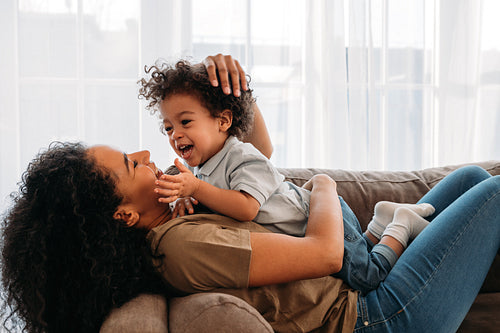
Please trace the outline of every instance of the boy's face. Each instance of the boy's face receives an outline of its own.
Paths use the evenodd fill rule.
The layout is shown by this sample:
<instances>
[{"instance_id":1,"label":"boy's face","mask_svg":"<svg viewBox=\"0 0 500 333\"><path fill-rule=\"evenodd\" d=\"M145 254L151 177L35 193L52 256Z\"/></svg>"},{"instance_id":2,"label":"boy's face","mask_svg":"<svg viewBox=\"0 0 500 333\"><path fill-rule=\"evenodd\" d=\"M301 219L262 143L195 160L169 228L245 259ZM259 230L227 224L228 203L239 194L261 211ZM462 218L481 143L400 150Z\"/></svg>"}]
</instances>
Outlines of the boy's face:
<instances>
[{"instance_id":1,"label":"boy's face","mask_svg":"<svg viewBox=\"0 0 500 333\"><path fill-rule=\"evenodd\" d=\"M169 97L161 102L160 107L165 132L174 151L192 167L194 167L204 163L222 149L227 138L227 130L230 126L230 120L223 116L216 118L212 117L208 109L201 105L197 98L186 94L177 94Z\"/></svg>"}]
</instances>

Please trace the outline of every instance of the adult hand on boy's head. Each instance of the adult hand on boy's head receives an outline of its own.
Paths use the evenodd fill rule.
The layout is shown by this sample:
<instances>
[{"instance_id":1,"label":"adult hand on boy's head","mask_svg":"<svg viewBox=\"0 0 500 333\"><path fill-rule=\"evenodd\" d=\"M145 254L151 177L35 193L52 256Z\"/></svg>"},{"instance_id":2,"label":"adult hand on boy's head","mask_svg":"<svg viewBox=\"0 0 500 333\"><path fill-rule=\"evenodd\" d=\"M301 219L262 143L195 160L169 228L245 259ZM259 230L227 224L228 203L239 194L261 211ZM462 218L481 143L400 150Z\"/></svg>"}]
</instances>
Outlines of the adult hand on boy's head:
<instances>
[{"instance_id":1,"label":"adult hand on boy's head","mask_svg":"<svg viewBox=\"0 0 500 333\"><path fill-rule=\"evenodd\" d=\"M244 71L237 60L232 58L232 56L219 54L214 56L209 56L204 59L202 63L204 64L207 70L211 84L215 87L219 85L219 82L217 78L217 71L219 74L220 84L225 94L231 94L231 88L229 82L229 76L231 77L233 96L240 97L240 88L246 91L248 87Z\"/></svg>"}]
</instances>

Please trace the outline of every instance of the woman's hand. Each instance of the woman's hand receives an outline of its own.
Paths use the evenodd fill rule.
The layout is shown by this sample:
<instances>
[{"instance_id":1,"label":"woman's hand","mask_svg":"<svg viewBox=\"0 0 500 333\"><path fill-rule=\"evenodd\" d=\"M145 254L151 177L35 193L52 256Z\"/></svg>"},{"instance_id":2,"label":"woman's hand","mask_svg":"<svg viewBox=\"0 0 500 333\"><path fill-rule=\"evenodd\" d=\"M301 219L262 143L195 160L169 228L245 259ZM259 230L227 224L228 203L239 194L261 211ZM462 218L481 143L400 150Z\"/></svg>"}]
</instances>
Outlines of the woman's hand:
<instances>
[{"instance_id":1,"label":"woman's hand","mask_svg":"<svg viewBox=\"0 0 500 333\"><path fill-rule=\"evenodd\" d=\"M202 63L204 64L207 70L211 84L216 87L219 85L219 82L217 78L217 71L219 74L220 83L223 91L226 95L231 93L231 88L229 82L229 76L231 77L233 96L240 97L240 89L248 90L248 87L244 71L237 60L231 57L233 56L218 54L214 56L209 56L204 59Z\"/></svg>"},{"instance_id":2,"label":"woman's hand","mask_svg":"<svg viewBox=\"0 0 500 333\"><path fill-rule=\"evenodd\" d=\"M324 174L316 174L305 183L302 187L306 189L307 190L312 191L313 188L315 184L318 184L318 182L323 183L331 183L331 184L336 190L336 183L333 179L328 176Z\"/></svg>"},{"instance_id":3,"label":"woman's hand","mask_svg":"<svg viewBox=\"0 0 500 333\"><path fill-rule=\"evenodd\" d=\"M240 89L248 90L248 85L244 71L237 60L234 59L229 55L216 54L218 55L206 57L202 62L207 69L211 84L216 87L219 83L217 76L217 71L219 74L220 84L225 94L230 94L231 90L229 82L229 75L231 78L233 95L239 97L241 93ZM273 152L272 142L263 117L256 103L252 106L254 113L254 125L250 133L240 139L244 142L250 143L260 151L264 155L269 159Z\"/></svg>"}]
</instances>

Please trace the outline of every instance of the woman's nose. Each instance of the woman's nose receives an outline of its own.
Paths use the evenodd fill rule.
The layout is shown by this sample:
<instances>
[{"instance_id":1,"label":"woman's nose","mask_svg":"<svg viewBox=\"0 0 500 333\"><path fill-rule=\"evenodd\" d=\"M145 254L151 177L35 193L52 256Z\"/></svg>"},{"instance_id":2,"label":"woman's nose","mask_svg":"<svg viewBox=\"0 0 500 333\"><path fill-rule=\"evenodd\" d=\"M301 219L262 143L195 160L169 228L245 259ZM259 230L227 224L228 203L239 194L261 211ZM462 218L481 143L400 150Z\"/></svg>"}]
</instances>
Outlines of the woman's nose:
<instances>
[{"instance_id":1,"label":"woman's nose","mask_svg":"<svg viewBox=\"0 0 500 333\"><path fill-rule=\"evenodd\" d=\"M149 163L150 159L150 152L147 150L142 150L144 151L140 151L130 154L129 155L130 159L132 159L136 160L141 163Z\"/></svg>"}]
</instances>

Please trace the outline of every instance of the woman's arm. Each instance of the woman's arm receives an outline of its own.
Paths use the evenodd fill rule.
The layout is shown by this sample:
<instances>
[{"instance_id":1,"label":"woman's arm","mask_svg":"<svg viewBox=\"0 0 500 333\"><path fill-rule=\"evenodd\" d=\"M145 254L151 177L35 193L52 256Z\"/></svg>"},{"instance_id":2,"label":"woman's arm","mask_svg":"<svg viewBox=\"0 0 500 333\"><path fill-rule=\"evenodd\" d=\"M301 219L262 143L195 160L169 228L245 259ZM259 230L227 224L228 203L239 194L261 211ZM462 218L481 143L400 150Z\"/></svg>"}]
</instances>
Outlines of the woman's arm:
<instances>
[{"instance_id":1,"label":"woman's arm","mask_svg":"<svg viewBox=\"0 0 500 333\"><path fill-rule=\"evenodd\" d=\"M256 103L253 104L254 116L254 122L253 127L251 131L243 140L245 142L251 143L254 147L258 149L262 154L268 158L272 156L273 151L273 147L271 141L264 119Z\"/></svg>"},{"instance_id":2,"label":"woman's arm","mask_svg":"<svg viewBox=\"0 0 500 333\"><path fill-rule=\"evenodd\" d=\"M204 59L203 63L207 69L210 80L213 86L219 86L216 73L219 72L220 84L225 94L231 94L231 88L229 82L229 75L231 78L232 86L232 90L235 96L240 96L240 89L247 90L248 87L244 71L237 60L233 59L230 55L225 55L219 54L215 56L209 56ZM256 147L260 152L268 158L272 156L273 148L269 134L263 117L256 103L253 104L254 118L254 122L252 130L242 141L250 143Z\"/></svg>"},{"instance_id":3,"label":"woman's arm","mask_svg":"<svg viewBox=\"0 0 500 333\"><path fill-rule=\"evenodd\" d=\"M336 189L336 183L329 177L325 175L315 175L311 181L312 188L310 203L310 213L305 237L294 237L282 234L268 233L251 233L251 244L252 250L249 277L249 286L256 286L288 282L296 280L315 278L329 275L338 272L342 267L344 245L343 222L341 208Z\"/></svg>"}]
</instances>

